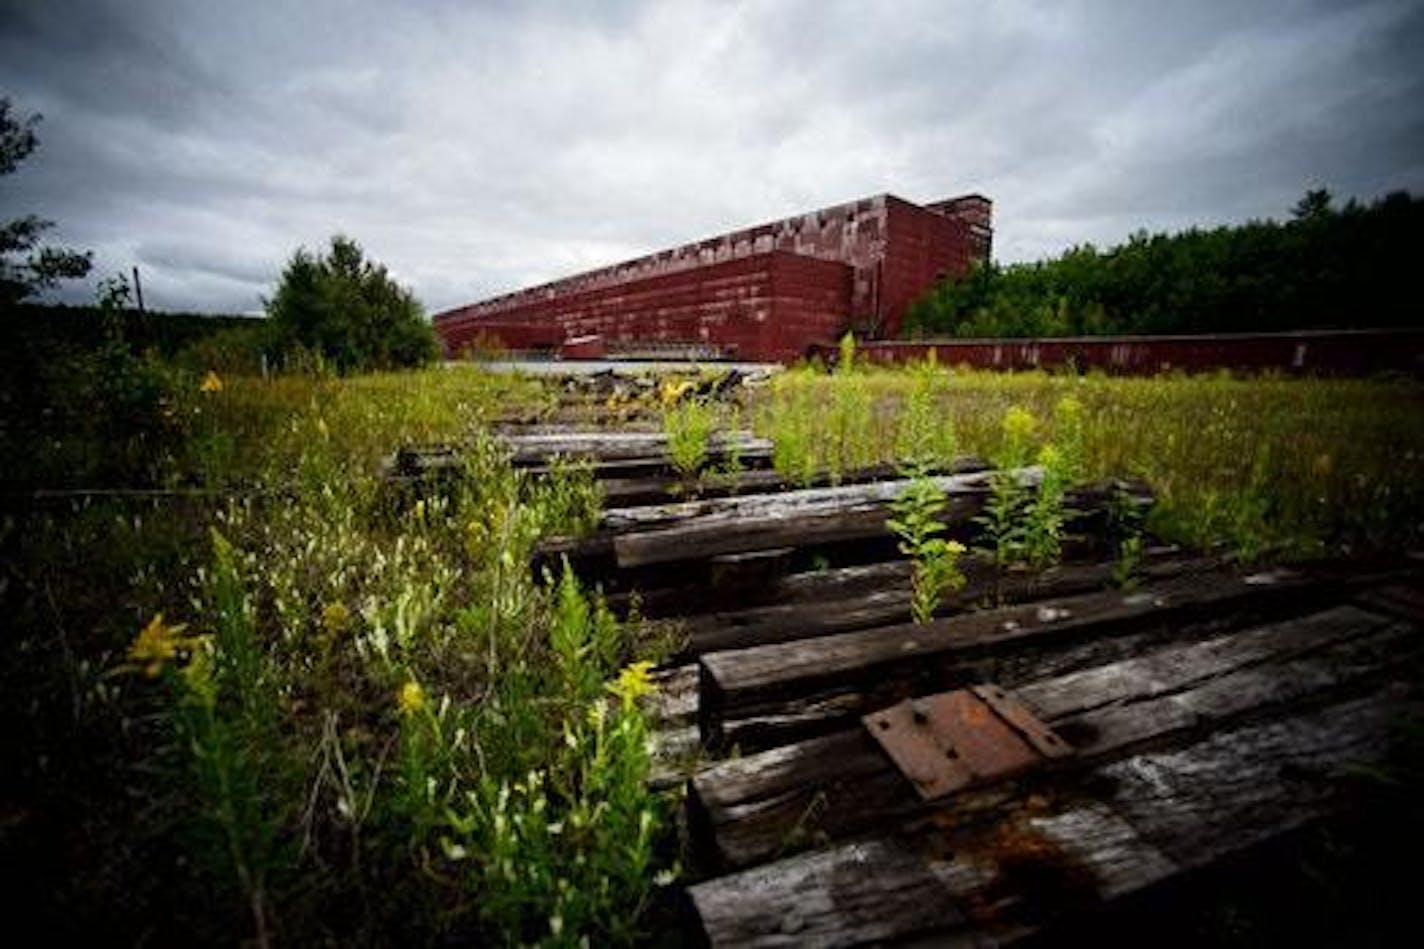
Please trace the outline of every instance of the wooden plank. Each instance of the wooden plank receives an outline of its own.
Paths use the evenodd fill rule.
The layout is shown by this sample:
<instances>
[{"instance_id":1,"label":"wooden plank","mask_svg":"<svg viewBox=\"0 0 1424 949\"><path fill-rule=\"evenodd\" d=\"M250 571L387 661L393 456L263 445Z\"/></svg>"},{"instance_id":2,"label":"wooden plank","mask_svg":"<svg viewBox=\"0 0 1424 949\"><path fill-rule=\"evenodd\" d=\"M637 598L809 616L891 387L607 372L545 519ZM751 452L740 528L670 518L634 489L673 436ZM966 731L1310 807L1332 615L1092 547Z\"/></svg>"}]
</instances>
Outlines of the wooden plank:
<instances>
[{"instance_id":1,"label":"wooden plank","mask_svg":"<svg viewBox=\"0 0 1424 949\"><path fill-rule=\"evenodd\" d=\"M1141 746L1199 732L1239 717L1351 688L1389 671L1419 646L1416 627L1348 605L1317 614L1162 650L1155 653L1022 686L1015 693L1075 748L1076 756L1058 767L1081 770ZM920 798L862 728L853 727L827 736L710 766L694 778L689 801L700 846L713 862L736 867L758 862L797 841L802 845L819 837L840 837L923 808Z\"/></svg>"},{"instance_id":2,"label":"wooden plank","mask_svg":"<svg viewBox=\"0 0 1424 949\"><path fill-rule=\"evenodd\" d=\"M655 670L650 677L655 690L647 701L647 711L652 722L659 725L666 724L688 725L695 724L698 701L698 669L694 663Z\"/></svg>"},{"instance_id":3,"label":"wooden plank","mask_svg":"<svg viewBox=\"0 0 1424 949\"><path fill-rule=\"evenodd\" d=\"M788 618L808 609L825 613L831 622L839 608L857 608L855 601L896 590L908 597L911 563L896 552L893 559L836 566L811 565L803 552L794 561L793 571L768 579L764 585L739 589L735 600L707 596L705 585L684 580L685 571L678 571L667 586L650 585L640 587L637 594L643 615L657 617L676 616L685 620L689 629L749 626L764 623L771 627L789 627ZM1033 596L1057 596L1109 587L1112 568L1105 562L1089 569L1102 572L1089 586L1060 588L1065 571L1088 567L1101 553L1086 545L1065 550L1065 561L1038 574L1043 583L1034 588L1031 574L1012 571L1004 585L1007 592L1016 578L1025 589L1033 587ZM1188 557L1178 546L1153 544L1144 553L1139 582L1148 582L1178 573L1169 565L1194 561L1199 569L1226 564L1230 559L1220 556L1205 558ZM608 596L609 605L618 611L627 607L631 594L619 592ZM961 591L955 601L983 601L992 591L978 598ZM966 555L962 561L971 577L978 557ZM891 618L870 625L889 625L903 620ZM886 550L892 549L887 537ZM823 606L837 609L822 611Z\"/></svg>"},{"instance_id":4,"label":"wooden plank","mask_svg":"<svg viewBox=\"0 0 1424 949\"><path fill-rule=\"evenodd\" d=\"M819 586L827 591L817 602L789 602L708 614L688 619L686 656L786 642L873 627L903 624L910 621L910 567L907 560L844 570L846 585L854 589L873 577L877 588L841 597L833 596L840 575ZM938 615L955 615L987 601L1014 604L1036 599L1068 596L1104 590L1112 583L1116 563L1064 563L1038 573L1014 572L1000 577L986 557L966 556L960 563L967 584L959 591L947 598ZM1139 579L1147 583L1221 566L1221 559L1173 556L1146 563Z\"/></svg>"},{"instance_id":5,"label":"wooden plank","mask_svg":"<svg viewBox=\"0 0 1424 949\"><path fill-rule=\"evenodd\" d=\"M711 526L772 517L787 517L815 513L855 512L868 505L882 507L903 492L910 482L903 478L868 483L799 489L790 491L688 501L663 505L610 509L604 512L601 522L603 527L614 532ZM961 474L936 476L932 480L948 494L981 494L987 490L992 472L978 471ZM1026 487L1037 485L1042 473L1038 468L1024 468L1017 473Z\"/></svg>"},{"instance_id":6,"label":"wooden plank","mask_svg":"<svg viewBox=\"0 0 1424 949\"><path fill-rule=\"evenodd\" d=\"M972 944L1022 937L1234 855L1346 806L1337 778L1349 768L1377 764L1387 754L1391 725L1420 713L1416 702L1394 690L1384 690L1293 717L1219 733L1188 747L1147 752L1099 768L1070 792L1052 796L1026 791L978 810L952 811L905 824L895 831L845 842L695 885L688 894L712 946L854 945L931 936L947 944Z\"/></svg>"},{"instance_id":7,"label":"wooden plank","mask_svg":"<svg viewBox=\"0 0 1424 949\"><path fill-rule=\"evenodd\" d=\"M660 432L574 431L562 432L496 435L496 440L509 451L511 464L533 475L549 473L556 458L582 461L589 465L597 477L648 478L673 474L673 468L665 436ZM427 478L456 475L464 471L466 447L452 444L403 447L384 463L382 468L386 477L394 480ZM772 442L746 432L716 433L709 443L707 455L710 464L724 462L733 449L744 467L765 468L772 459Z\"/></svg>"},{"instance_id":8,"label":"wooden plank","mask_svg":"<svg viewBox=\"0 0 1424 949\"><path fill-rule=\"evenodd\" d=\"M1368 608L1389 613L1424 625L1424 582L1416 581L1384 585L1360 595L1360 602Z\"/></svg>"},{"instance_id":9,"label":"wooden plank","mask_svg":"<svg viewBox=\"0 0 1424 949\"><path fill-rule=\"evenodd\" d=\"M606 505L611 508L631 507L670 503L680 498L696 497L700 499L721 498L742 495L781 492L806 488L862 484L901 478L899 467L892 464L881 464L836 475L830 472L818 472L805 483L792 483L774 470L745 470L730 474L714 472L692 480L671 476L643 477L609 477L601 480ZM989 465L981 459L965 457L957 460L946 473L968 473L987 470Z\"/></svg>"},{"instance_id":10,"label":"wooden plank","mask_svg":"<svg viewBox=\"0 0 1424 949\"><path fill-rule=\"evenodd\" d=\"M615 535L614 545L620 567L627 568L655 563L696 559L722 553L786 546L809 546L886 537L890 504L908 483L899 481L703 501L677 505L622 509L606 512L603 521ZM932 478L947 495L947 503L940 517L945 524L965 524L980 513L989 493L990 472ZM1071 490L1067 503L1073 509L1101 514L1118 489L1115 485L1091 485ZM1035 487L1042 473L1036 468L1027 468L1015 473L1026 487ZM1141 484L1124 488L1143 504L1150 503L1150 493Z\"/></svg>"},{"instance_id":11,"label":"wooden plank","mask_svg":"<svg viewBox=\"0 0 1424 949\"><path fill-rule=\"evenodd\" d=\"M939 619L926 624L902 624L757 647L704 654L700 657L702 692L699 713L705 742L721 746L733 740L731 720L788 712L805 713L803 721L787 723L792 731L821 726L850 714L859 715L910 694L941 691L961 684L975 654L1043 648L1078 639L1112 636L1149 629L1168 630L1185 624L1238 625L1285 611L1300 611L1338 595L1338 585L1284 569L1240 575L1225 570L1185 575L1134 593L1094 593Z\"/></svg>"},{"instance_id":12,"label":"wooden plank","mask_svg":"<svg viewBox=\"0 0 1424 949\"><path fill-rule=\"evenodd\" d=\"M667 455L668 437L662 432L586 431L549 433L507 434L498 436L499 443L509 451L512 463L518 466L546 463L557 456L605 461L636 459ZM771 453L771 440L757 437L748 431L716 432L708 441L708 456L721 456L731 449L751 453Z\"/></svg>"}]
</instances>

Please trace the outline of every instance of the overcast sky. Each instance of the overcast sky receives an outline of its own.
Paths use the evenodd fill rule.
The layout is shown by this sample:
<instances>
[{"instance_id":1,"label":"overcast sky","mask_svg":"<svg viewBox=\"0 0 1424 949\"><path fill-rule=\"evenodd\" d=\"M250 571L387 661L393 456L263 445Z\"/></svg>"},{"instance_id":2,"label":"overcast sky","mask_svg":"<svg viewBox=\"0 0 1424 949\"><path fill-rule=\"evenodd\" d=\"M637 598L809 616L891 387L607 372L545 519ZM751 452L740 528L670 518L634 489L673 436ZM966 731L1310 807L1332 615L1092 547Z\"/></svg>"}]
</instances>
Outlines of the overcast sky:
<instances>
[{"instance_id":1,"label":"overcast sky","mask_svg":"<svg viewBox=\"0 0 1424 949\"><path fill-rule=\"evenodd\" d=\"M1394 189L1424 190L1424 2L1397 0L1098 2L1005 0L532 3L202 0L0 0L0 91L20 112L43 112L40 149L0 186L0 221L30 211L57 221L56 241L96 251L95 279L69 287L59 298L87 302L97 278L138 264L150 307L257 312L291 251L346 232L414 289L430 312L693 239L883 191L921 202L976 190L995 200L996 258L1034 260L1086 240L1109 245L1134 232L1283 216L1310 186L1368 200Z\"/></svg>"}]
</instances>

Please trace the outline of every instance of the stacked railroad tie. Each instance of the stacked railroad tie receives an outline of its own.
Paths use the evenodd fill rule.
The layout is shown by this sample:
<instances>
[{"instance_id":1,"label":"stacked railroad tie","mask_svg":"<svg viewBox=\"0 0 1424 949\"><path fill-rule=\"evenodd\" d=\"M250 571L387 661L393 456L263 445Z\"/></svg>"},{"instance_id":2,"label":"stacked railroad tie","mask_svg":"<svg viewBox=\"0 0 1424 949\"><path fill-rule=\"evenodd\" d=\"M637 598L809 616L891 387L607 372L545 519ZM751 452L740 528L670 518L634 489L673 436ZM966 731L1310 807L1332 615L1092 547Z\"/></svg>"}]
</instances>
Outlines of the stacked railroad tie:
<instances>
[{"instance_id":1,"label":"stacked railroad tie","mask_svg":"<svg viewBox=\"0 0 1424 949\"><path fill-rule=\"evenodd\" d=\"M967 555L960 564L967 583L926 623L911 623L911 571L885 524L906 482L884 467L800 487L782 481L751 435L735 434L748 469L729 482L690 487L673 473L657 437L545 431L505 437L517 464L545 471L556 453L584 458L612 499L591 536L546 541L534 558L537 572L565 558L615 606L679 622L686 636L673 664L657 672L658 784L687 783L686 830L693 860L688 889L697 924L713 945L847 945L927 938L1009 942L1102 916L1126 896L1155 892L1192 870L1219 864L1351 805L1341 777L1355 769L1387 767L1398 725L1419 715L1424 569L1415 561L1251 567L1146 542L1130 589L1120 589L1108 511L1126 501L1142 512L1153 503L1148 487L1128 480L1077 487L1066 504L1074 513L1062 563L1037 572L1002 569L985 555ZM966 458L934 479L949 500L941 513L948 532L971 546L994 473ZM1011 474L1031 494L1041 473L1027 467Z\"/></svg>"}]
</instances>

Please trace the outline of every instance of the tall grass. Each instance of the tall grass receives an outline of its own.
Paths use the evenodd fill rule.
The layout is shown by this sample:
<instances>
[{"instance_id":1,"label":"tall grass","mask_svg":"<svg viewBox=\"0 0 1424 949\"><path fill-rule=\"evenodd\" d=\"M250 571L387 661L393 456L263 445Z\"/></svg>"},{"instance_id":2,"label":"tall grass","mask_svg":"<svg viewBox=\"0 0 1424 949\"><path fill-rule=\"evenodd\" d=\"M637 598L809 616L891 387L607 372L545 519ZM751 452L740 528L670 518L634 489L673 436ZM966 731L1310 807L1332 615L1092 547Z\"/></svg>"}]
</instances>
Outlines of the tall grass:
<instances>
[{"instance_id":1,"label":"tall grass","mask_svg":"<svg viewBox=\"0 0 1424 949\"><path fill-rule=\"evenodd\" d=\"M39 826L83 826L85 835L67 843L16 833L22 859L62 846L81 909L64 914L65 890L50 874L34 905L79 934L107 919L107 939L270 943L437 941L552 944L628 942L644 931L656 877L674 869L658 852L668 803L647 791L648 737L639 698L650 688L643 659L654 658L637 625L621 624L570 574L537 583L527 564L538 537L587 529L599 502L587 471L565 465L537 481L513 469L485 432L499 412L538 410L548 391L537 383L461 369L358 377L204 380L175 372L166 398L178 433L157 463L161 484L210 492L158 500L78 500L56 508L13 511L3 521L5 605L17 631L4 652L5 711L20 725L13 734L16 796L45 815ZM402 445L454 440L466 446L467 475L442 493L395 499L378 476L380 459Z\"/></svg>"},{"instance_id":2,"label":"tall grass","mask_svg":"<svg viewBox=\"0 0 1424 949\"><path fill-rule=\"evenodd\" d=\"M752 408L758 431L774 440L778 467L791 472L826 463L827 446L842 446L845 435L834 414L815 409L835 404L841 390L852 389L872 406L872 424L858 428L853 456L880 461L904 460L908 448L934 430L925 420L937 419L957 450L991 459L1000 451L1004 413L1017 405L1041 422L1029 441L1031 453L1047 442L1074 446L1065 462L1083 479L1133 475L1147 480L1159 495L1150 526L1160 536L1196 546L1225 544L1247 556L1298 556L1389 549L1420 543L1424 508L1424 386L1409 380L1342 380L1170 375L1150 378L1001 373L922 366L908 369L858 368L853 378L806 368L784 372ZM1080 408L1066 416L1057 407L1069 396Z\"/></svg>"}]
</instances>

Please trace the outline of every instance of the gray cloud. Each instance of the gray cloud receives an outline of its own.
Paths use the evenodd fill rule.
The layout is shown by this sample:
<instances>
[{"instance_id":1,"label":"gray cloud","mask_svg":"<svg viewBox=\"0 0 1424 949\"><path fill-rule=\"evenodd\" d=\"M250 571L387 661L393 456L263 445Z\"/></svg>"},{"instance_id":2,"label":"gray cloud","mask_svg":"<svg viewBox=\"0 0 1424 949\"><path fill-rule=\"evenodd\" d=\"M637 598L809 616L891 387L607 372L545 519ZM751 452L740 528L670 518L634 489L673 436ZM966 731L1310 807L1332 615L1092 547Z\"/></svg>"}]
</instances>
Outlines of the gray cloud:
<instances>
[{"instance_id":1,"label":"gray cloud","mask_svg":"<svg viewBox=\"0 0 1424 949\"><path fill-rule=\"evenodd\" d=\"M336 231L355 236L434 310L745 224L884 190L925 200L976 189L995 198L998 256L1028 260L1085 240L1108 244L1138 230L1281 216L1307 186L1368 199L1391 189L1424 187L1424 78L1414 61L1424 42L1421 5L1403 0L1188 3L858 0L548 4L313 0L299 4L0 0L0 90L21 109L45 112L41 150L0 185L4 214L37 211L60 222L56 239L95 250L101 276L138 263L155 306L254 311L296 246L319 246ZM68 299L88 299L92 287L66 289Z\"/></svg>"}]
</instances>

